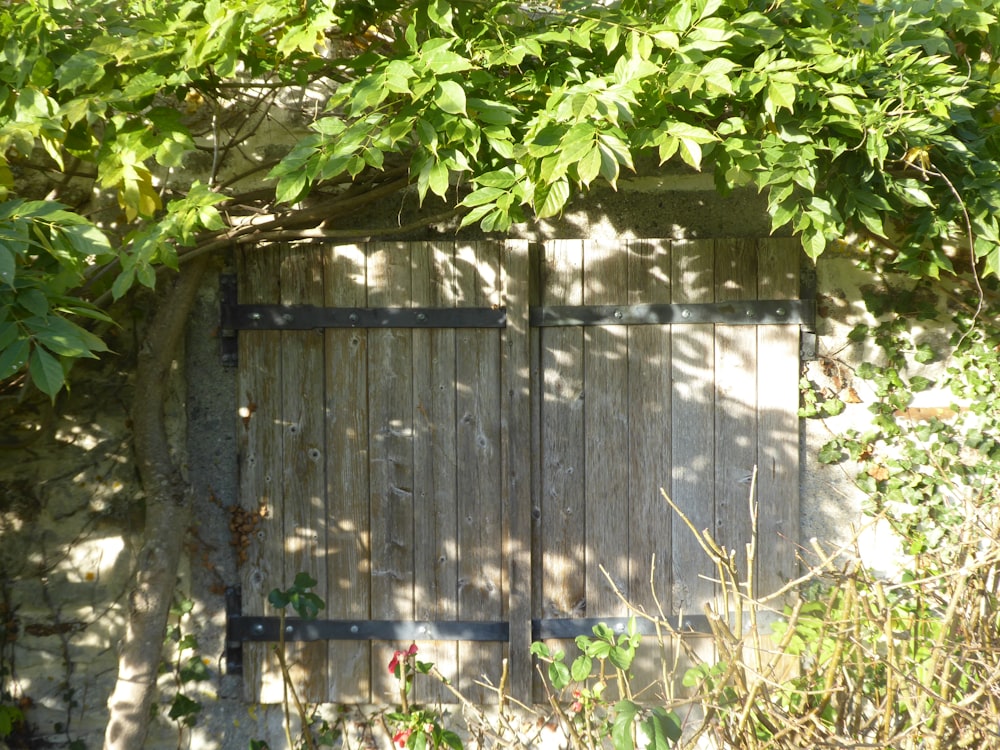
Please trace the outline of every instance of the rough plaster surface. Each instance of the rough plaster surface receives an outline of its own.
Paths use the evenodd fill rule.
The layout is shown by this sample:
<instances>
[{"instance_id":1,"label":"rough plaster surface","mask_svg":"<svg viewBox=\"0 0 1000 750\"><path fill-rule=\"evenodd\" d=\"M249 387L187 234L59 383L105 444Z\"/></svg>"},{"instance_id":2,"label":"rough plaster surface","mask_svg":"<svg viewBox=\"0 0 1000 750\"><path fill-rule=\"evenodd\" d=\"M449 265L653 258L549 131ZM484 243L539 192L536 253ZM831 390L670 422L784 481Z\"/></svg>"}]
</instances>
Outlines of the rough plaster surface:
<instances>
[{"instance_id":1,"label":"rough plaster surface","mask_svg":"<svg viewBox=\"0 0 1000 750\"><path fill-rule=\"evenodd\" d=\"M4 679L15 697L31 699L27 712L34 739L11 739L10 746L68 746L77 739L87 748L100 747L106 716L106 701L115 677L115 647L121 637L123 605L132 561L142 527L142 504L130 447L128 406L134 396L127 374L136 337L129 326L118 333L118 356L79 370L73 392L53 411L44 404L15 408L0 470L0 621L10 635L0 646L3 665L13 669ZM235 371L221 366L218 348L218 274L221 264L208 273L188 330L185 353L174 374L176 398L167 406L171 429L191 483L195 506L187 561L177 595L193 599L194 611L181 622L182 630L197 635L199 656L206 661L211 679L187 691L205 705L197 726L181 735L181 746L205 750L247 747L250 738L265 738L276 748L284 746L278 707L250 707L242 702L240 678L224 670L224 589L238 581L234 550L230 545L228 507L236 502ZM768 220L760 197L745 193L722 199L697 175L646 179L595 194L585 203L576 201L559 221L517 228L513 234L538 239L550 237L754 237L768 234ZM829 434L818 421L803 425L802 536L840 541L858 519L859 498L841 468L820 466L811 458ZM856 299L860 281L849 260L820 262L818 284L824 302L820 349L849 363L865 353L841 348L846 334L863 313L845 300ZM353 217L351 226L373 227L411 218L417 210L411 195L377 215ZM179 739L163 708L147 748L177 748ZM164 701L168 701L174 678L164 675ZM857 408L843 420L863 418Z\"/></svg>"}]
</instances>

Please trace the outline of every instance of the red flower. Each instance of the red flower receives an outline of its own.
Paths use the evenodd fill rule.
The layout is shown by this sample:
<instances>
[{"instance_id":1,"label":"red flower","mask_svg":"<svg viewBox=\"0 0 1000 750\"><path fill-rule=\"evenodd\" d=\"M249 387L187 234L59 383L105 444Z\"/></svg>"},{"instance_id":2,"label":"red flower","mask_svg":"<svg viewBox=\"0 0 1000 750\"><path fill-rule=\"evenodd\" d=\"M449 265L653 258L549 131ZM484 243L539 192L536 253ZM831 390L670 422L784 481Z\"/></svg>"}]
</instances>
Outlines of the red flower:
<instances>
[{"instance_id":1,"label":"red flower","mask_svg":"<svg viewBox=\"0 0 1000 750\"><path fill-rule=\"evenodd\" d=\"M396 672L401 660L416 655L417 651L417 647L414 642L407 651L395 650L388 666L388 670L390 674L396 674Z\"/></svg>"},{"instance_id":2,"label":"red flower","mask_svg":"<svg viewBox=\"0 0 1000 750\"><path fill-rule=\"evenodd\" d=\"M412 729L409 728L398 731L392 738L392 742L401 748L405 747L407 741L412 732Z\"/></svg>"}]
</instances>

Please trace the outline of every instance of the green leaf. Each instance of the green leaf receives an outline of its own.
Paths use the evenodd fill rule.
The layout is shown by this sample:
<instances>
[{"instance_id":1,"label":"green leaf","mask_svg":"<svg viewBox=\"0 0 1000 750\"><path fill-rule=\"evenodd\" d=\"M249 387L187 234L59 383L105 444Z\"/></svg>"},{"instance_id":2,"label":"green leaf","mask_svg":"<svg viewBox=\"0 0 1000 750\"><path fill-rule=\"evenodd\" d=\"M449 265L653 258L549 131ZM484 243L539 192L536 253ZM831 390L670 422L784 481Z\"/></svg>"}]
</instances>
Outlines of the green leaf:
<instances>
[{"instance_id":1,"label":"green leaf","mask_svg":"<svg viewBox=\"0 0 1000 750\"><path fill-rule=\"evenodd\" d=\"M633 660L634 654L632 650L616 646L609 651L609 659L613 665L622 670L628 670Z\"/></svg>"},{"instance_id":2,"label":"green leaf","mask_svg":"<svg viewBox=\"0 0 1000 750\"><path fill-rule=\"evenodd\" d=\"M308 178L304 168L296 172L284 175L279 180L275 190L275 198L280 203L296 203L304 194L308 186Z\"/></svg>"},{"instance_id":3,"label":"green leaf","mask_svg":"<svg viewBox=\"0 0 1000 750\"><path fill-rule=\"evenodd\" d=\"M496 211L495 205L488 203L476 207L464 215L460 224L460 228L471 225L479 221L488 215ZM484 227L483 227L484 231L491 231Z\"/></svg>"},{"instance_id":4,"label":"green leaf","mask_svg":"<svg viewBox=\"0 0 1000 750\"><path fill-rule=\"evenodd\" d=\"M20 709L15 706L0 704L0 739L9 737L13 731L15 726L20 724L23 720L23 714Z\"/></svg>"},{"instance_id":5,"label":"green leaf","mask_svg":"<svg viewBox=\"0 0 1000 750\"><path fill-rule=\"evenodd\" d=\"M570 683L570 672L566 665L560 661L555 661L549 664L548 671L549 680L553 688L557 691L564 689Z\"/></svg>"},{"instance_id":6,"label":"green leaf","mask_svg":"<svg viewBox=\"0 0 1000 750\"><path fill-rule=\"evenodd\" d=\"M545 642L537 641L531 644L530 651L532 655L541 658L550 658L550 650Z\"/></svg>"},{"instance_id":7,"label":"green leaf","mask_svg":"<svg viewBox=\"0 0 1000 750\"><path fill-rule=\"evenodd\" d=\"M640 707L632 701L624 700L615 704L615 714L612 726L612 739L614 750L634 750L633 729L636 716L640 712Z\"/></svg>"},{"instance_id":8,"label":"green leaf","mask_svg":"<svg viewBox=\"0 0 1000 750\"><path fill-rule=\"evenodd\" d=\"M683 161L696 170L700 170L701 166L702 152L699 144L695 141L683 137L680 141L680 154Z\"/></svg>"},{"instance_id":9,"label":"green leaf","mask_svg":"<svg viewBox=\"0 0 1000 750\"><path fill-rule=\"evenodd\" d=\"M560 179L555 182L536 191L535 198L535 216L540 219L555 216L561 212L569 198L570 192L570 187L567 179Z\"/></svg>"},{"instance_id":10,"label":"green leaf","mask_svg":"<svg viewBox=\"0 0 1000 750\"><path fill-rule=\"evenodd\" d=\"M172 719L176 720L185 719L188 724L202 709L202 704L182 694L177 694L174 698L168 716Z\"/></svg>"},{"instance_id":11,"label":"green leaf","mask_svg":"<svg viewBox=\"0 0 1000 750\"><path fill-rule=\"evenodd\" d=\"M113 251L108 237L94 225L87 223L62 226L61 232L69 241L76 253L83 257L94 256L102 258L112 255Z\"/></svg>"},{"instance_id":12,"label":"green leaf","mask_svg":"<svg viewBox=\"0 0 1000 750\"><path fill-rule=\"evenodd\" d=\"M439 81L435 95L435 104L442 110L450 114L460 114L465 115L467 106L465 90L459 83L451 80Z\"/></svg>"},{"instance_id":13,"label":"green leaf","mask_svg":"<svg viewBox=\"0 0 1000 750\"><path fill-rule=\"evenodd\" d=\"M451 4L445 0L434 0L426 6L429 19L438 27L447 33L454 34L453 23L453 16Z\"/></svg>"},{"instance_id":14,"label":"green leaf","mask_svg":"<svg viewBox=\"0 0 1000 750\"><path fill-rule=\"evenodd\" d=\"M914 355L915 361L919 363L924 364L934 361L936 357L936 355L933 349L930 345L925 343L918 346Z\"/></svg>"},{"instance_id":15,"label":"green leaf","mask_svg":"<svg viewBox=\"0 0 1000 750\"><path fill-rule=\"evenodd\" d=\"M24 366L27 361L30 349L30 345L28 339L21 339L15 341L1 351L0 352L0 380L4 380L18 373Z\"/></svg>"},{"instance_id":16,"label":"green leaf","mask_svg":"<svg viewBox=\"0 0 1000 750\"><path fill-rule=\"evenodd\" d=\"M833 108L840 112L853 116L860 116L860 112L857 108L854 102L850 97L843 95L835 95L828 98L828 101Z\"/></svg>"},{"instance_id":17,"label":"green leaf","mask_svg":"<svg viewBox=\"0 0 1000 750\"><path fill-rule=\"evenodd\" d=\"M16 262L14 253L4 244L0 244L0 281L10 286L13 286L16 270Z\"/></svg>"},{"instance_id":18,"label":"green leaf","mask_svg":"<svg viewBox=\"0 0 1000 750\"><path fill-rule=\"evenodd\" d=\"M844 456L843 450L835 440L823 446L820 450L817 457L820 463L827 464L831 464L838 463L843 460Z\"/></svg>"},{"instance_id":19,"label":"green leaf","mask_svg":"<svg viewBox=\"0 0 1000 750\"><path fill-rule=\"evenodd\" d=\"M290 602L290 596L285 592L275 588L268 594L268 602L276 609L284 609Z\"/></svg>"},{"instance_id":20,"label":"green leaf","mask_svg":"<svg viewBox=\"0 0 1000 750\"><path fill-rule=\"evenodd\" d=\"M65 384L65 374L63 368L58 359L41 347L37 346L32 349L29 359L29 373L33 382L39 389L53 400Z\"/></svg>"},{"instance_id":21,"label":"green leaf","mask_svg":"<svg viewBox=\"0 0 1000 750\"><path fill-rule=\"evenodd\" d=\"M507 191L499 188L491 187L483 187L474 191L468 195L461 201L460 205L471 207L481 206L485 204L491 204L500 196L506 194Z\"/></svg>"},{"instance_id":22,"label":"green leaf","mask_svg":"<svg viewBox=\"0 0 1000 750\"><path fill-rule=\"evenodd\" d=\"M200 656L192 656L186 664L179 670L178 677L182 683L201 681L206 681L211 679L211 675L207 667Z\"/></svg>"},{"instance_id":23,"label":"green leaf","mask_svg":"<svg viewBox=\"0 0 1000 750\"><path fill-rule=\"evenodd\" d=\"M839 398L827 398L822 403L822 408L826 415L830 416L834 416L838 415L844 411L847 405Z\"/></svg>"},{"instance_id":24,"label":"green leaf","mask_svg":"<svg viewBox=\"0 0 1000 750\"><path fill-rule=\"evenodd\" d=\"M442 162L432 162L429 168L429 172L427 184L431 191L440 197L446 197L449 186L449 171L446 165Z\"/></svg>"},{"instance_id":25,"label":"green leaf","mask_svg":"<svg viewBox=\"0 0 1000 750\"><path fill-rule=\"evenodd\" d=\"M491 100L486 100L469 97L467 101L467 106L474 118L478 121L492 125L510 125L518 121L521 113L516 107Z\"/></svg>"},{"instance_id":26,"label":"green leaf","mask_svg":"<svg viewBox=\"0 0 1000 750\"><path fill-rule=\"evenodd\" d=\"M93 334L63 318L49 315L36 326L31 326L31 333L36 340L57 355L74 358L79 357L95 357L94 352L107 351L107 347L102 340Z\"/></svg>"},{"instance_id":27,"label":"green leaf","mask_svg":"<svg viewBox=\"0 0 1000 750\"><path fill-rule=\"evenodd\" d=\"M649 713L639 724L639 729L647 740L644 747L650 750L670 750L681 737L683 732L680 721L676 714L672 712L667 712L663 707L655 707Z\"/></svg>"},{"instance_id":28,"label":"green leaf","mask_svg":"<svg viewBox=\"0 0 1000 750\"><path fill-rule=\"evenodd\" d=\"M600 149L595 146L588 151L579 161L577 165L577 175L579 180L583 185L588 186L599 175L602 163L602 158Z\"/></svg>"},{"instance_id":29,"label":"green leaf","mask_svg":"<svg viewBox=\"0 0 1000 750\"><path fill-rule=\"evenodd\" d=\"M606 53L610 55L619 44L621 37L621 28L616 24L611 24L604 36L604 46Z\"/></svg>"},{"instance_id":30,"label":"green leaf","mask_svg":"<svg viewBox=\"0 0 1000 750\"><path fill-rule=\"evenodd\" d=\"M561 139L559 150L559 165L569 165L578 163L589 151L593 150L596 132L594 127L589 123L580 123L570 128Z\"/></svg>"},{"instance_id":31,"label":"green leaf","mask_svg":"<svg viewBox=\"0 0 1000 750\"><path fill-rule=\"evenodd\" d=\"M18 293L17 300L18 305L36 316L45 317L48 313L50 308L48 297L40 289L30 288Z\"/></svg>"},{"instance_id":32,"label":"green leaf","mask_svg":"<svg viewBox=\"0 0 1000 750\"><path fill-rule=\"evenodd\" d=\"M307 589L317 586L318 581L312 577L308 572L299 572L294 579L294 586L299 589Z\"/></svg>"},{"instance_id":33,"label":"green leaf","mask_svg":"<svg viewBox=\"0 0 1000 750\"><path fill-rule=\"evenodd\" d=\"M93 86L105 75L104 64L109 60L107 56L90 49L77 52L67 59L56 71L56 76L61 89L72 91Z\"/></svg>"},{"instance_id":34,"label":"green leaf","mask_svg":"<svg viewBox=\"0 0 1000 750\"><path fill-rule=\"evenodd\" d=\"M452 51L448 48L451 44L450 40L436 39L431 39L424 44L420 51L420 57L427 69L440 76L469 70L472 66L468 60Z\"/></svg>"},{"instance_id":35,"label":"green leaf","mask_svg":"<svg viewBox=\"0 0 1000 750\"><path fill-rule=\"evenodd\" d=\"M768 84L767 97L765 101L765 109L773 116L783 108L788 109L791 113L796 97L794 85L773 80Z\"/></svg>"},{"instance_id":36,"label":"green leaf","mask_svg":"<svg viewBox=\"0 0 1000 750\"><path fill-rule=\"evenodd\" d=\"M581 683L586 681L590 676L593 666L593 660L589 657L585 655L580 655L574 661L571 668L571 676L573 681Z\"/></svg>"},{"instance_id":37,"label":"green leaf","mask_svg":"<svg viewBox=\"0 0 1000 750\"><path fill-rule=\"evenodd\" d=\"M822 233L812 228L810 228L803 232L801 238L803 247L808 256L813 259L818 258L826 249L826 241Z\"/></svg>"}]
</instances>

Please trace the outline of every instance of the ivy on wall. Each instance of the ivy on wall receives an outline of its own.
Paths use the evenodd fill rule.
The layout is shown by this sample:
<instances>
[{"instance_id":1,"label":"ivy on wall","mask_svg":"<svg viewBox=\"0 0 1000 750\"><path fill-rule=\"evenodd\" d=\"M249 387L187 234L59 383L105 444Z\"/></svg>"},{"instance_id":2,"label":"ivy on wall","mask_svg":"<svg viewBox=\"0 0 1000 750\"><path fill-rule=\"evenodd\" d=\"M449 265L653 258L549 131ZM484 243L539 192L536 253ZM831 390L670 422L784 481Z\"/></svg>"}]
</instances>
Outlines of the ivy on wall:
<instances>
[{"instance_id":1,"label":"ivy on wall","mask_svg":"<svg viewBox=\"0 0 1000 750\"><path fill-rule=\"evenodd\" d=\"M933 549L939 565L954 562L946 551L960 547L956 535L968 520L993 514L1000 505L1000 405L994 397L1000 387L1000 328L993 317L978 315L982 301L976 291L958 288L946 296L934 285L886 273L884 263L871 263L883 283L864 291L864 301L873 322L857 324L847 336L849 345L869 347L856 368L831 357L822 368L831 385L823 389L804 379L801 417L825 418L841 414L849 403L867 402L871 425L839 431L818 451L819 462L857 468L856 483L866 498L866 513L887 519L905 544L908 555L919 556ZM996 300L995 279L983 290L989 301Z\"/></svg>"}]
</instances>

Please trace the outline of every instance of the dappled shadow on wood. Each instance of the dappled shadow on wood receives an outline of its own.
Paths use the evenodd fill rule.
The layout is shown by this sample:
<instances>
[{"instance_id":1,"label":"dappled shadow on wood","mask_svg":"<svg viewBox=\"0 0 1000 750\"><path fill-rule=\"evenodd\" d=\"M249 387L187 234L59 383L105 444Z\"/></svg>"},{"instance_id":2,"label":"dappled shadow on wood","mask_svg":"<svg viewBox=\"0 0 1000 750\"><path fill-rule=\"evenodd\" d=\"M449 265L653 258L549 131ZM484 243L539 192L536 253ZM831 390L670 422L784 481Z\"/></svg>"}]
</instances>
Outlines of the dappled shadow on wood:
<instances>
[{"instance_id":1,"label":"dappled shadow on wood","mask_svg":"<svg viewBox=\"0 0 1000 750\"><path fill-rule=\"evenodd\" d=\"M324 331L245 332L240 333L241 503L264 514L243 567L244 613L267 614L266 595L304 570L315 576L330 619L511 621L530 618L610 617L629 614L621 598L652 612L659 601L667 613L698 611L716 595L700 549L674 521L659 492L664 487L694 523L734 550L751 536L747 494L754 465L761 470L761 587L775 587L793 575L798 518L798 327L702 324L529 328L523 315L530 305L617 305L798 297L798 248L788 241L635 241L604 243L572 240L531 247L491 242L265 247L248 252L242 265L241 302L361 307L507 307L507 328L328 329ZM398 643L354 641L293 646L290 659L307 701L393 702L397 688L386 667ZM499 642L422 642L420 658L432 661L473 700L490 702L490 691L475 685L482 675L496 685L505 656L523 675L529 655ZM256 646L247 650L247 698L266 701L280 699L280 682ZM440 686L418 683L418 700L450 699Z\"/></svg>"}]
</instances>

